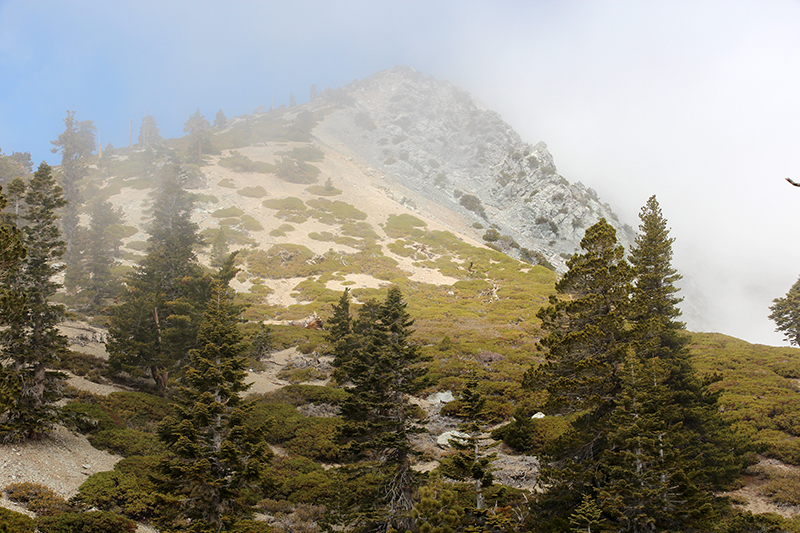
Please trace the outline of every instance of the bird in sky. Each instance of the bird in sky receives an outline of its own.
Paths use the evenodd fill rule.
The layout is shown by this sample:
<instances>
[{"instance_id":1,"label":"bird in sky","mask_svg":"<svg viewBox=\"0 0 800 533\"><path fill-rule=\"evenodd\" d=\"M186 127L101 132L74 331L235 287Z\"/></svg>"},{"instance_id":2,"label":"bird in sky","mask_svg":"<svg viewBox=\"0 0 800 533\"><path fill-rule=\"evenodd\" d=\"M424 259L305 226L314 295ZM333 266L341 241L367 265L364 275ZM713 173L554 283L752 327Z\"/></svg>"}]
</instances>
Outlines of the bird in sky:
<instances>
[{"instance_id":1,"label":"bird in sky","mask_svg":"<svg viewBox=\"0 0 800 533\"><path fill-rule=\"evenodd\" d=\"M786 180L787 181L792 185L798 187L800 187L800 183L798 183L787 177Z\"/></svg>"}]
</instances>

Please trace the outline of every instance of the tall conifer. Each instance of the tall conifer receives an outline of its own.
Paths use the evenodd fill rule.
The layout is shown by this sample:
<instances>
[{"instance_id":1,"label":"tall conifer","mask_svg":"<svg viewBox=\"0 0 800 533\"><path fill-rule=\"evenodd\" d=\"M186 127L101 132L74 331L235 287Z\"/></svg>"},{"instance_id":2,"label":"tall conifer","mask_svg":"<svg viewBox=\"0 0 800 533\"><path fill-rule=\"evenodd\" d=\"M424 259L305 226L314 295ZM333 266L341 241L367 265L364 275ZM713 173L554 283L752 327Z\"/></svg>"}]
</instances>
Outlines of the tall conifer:
<instances>
[{"instance_id":1,"label":"tall conifer","mask_svg":"<svg viewBox=\"0 0 800 533\"><path fill-rule=\"evenodd\" d=\"M0 324L7 326L14 318L24 305L24 296L16 294L5 283L16 271L21 261L25 258L26 252L22 243L19 229L10 223L3 222L0 217L0 279L3 283L0 287ZM20 390L20 384L12 369L0 364L0 416L14 406L19 396ZM2 190L0 186L0 214L7 204L6 198L2 194ZM5 431L1 427L0 432Z\"/></svg>"},{"instance_id":2,"label":"tall conifer","mask_svg":"<svg viewBox=\"0 0 800 533\"><path fill-rule=\"evenodd\" d=\"M46 367L66 352L67 340L56 328L66 315L63 306L51 303L50 299L61 286L54 278L64 269L60 261L66 249L57 224L57 211L66 205L61 188L57 185L47 164L42 163L31 179L25 194L25 211L20 220L23 224L20 235L27 254L24 260L4 273L3 284L17 305L3 309L3 321L7 326L0 334L0 344L4 356L13 360L12 367L20 383L20 396L9 412L8 421L11 431L5 435L5 439L36 438L49 431L57 416L52 402L58 399L57 373L47 372Z\"/></svg>"},{"instance_id":3,"label":"tall conifer","mask_svg":"<svg viewBox=\"0 0 800 533\"><path fill-rule=\"evenodd\" d=\"M227 284L217 282L204 315L204 321L198 332L198 347L190 351L190 362L177 401L177 415L164 420L158 427L159 437L176 457L165 462L163 484L179 508L179 516L193 520L191 531L228 530L250 510L245 501L246 492L259 489L263 469L271 458L271 452L266 442L263 428L248 427L247 421L254 406L253 402L243 400L242 395L251 385L245 383L247 359L242 355L245 348L237 324L237 309L232 305Z\"/></svg>"},{"instance_id":4,"label":"tall conifer","mask_svg":"<svg viewBox=\"0 0 800 533\"><path fill-rule=\"evenodd\" d=\"M111 311L110 340L107 347L111 369L118 371L123 370L137 375L146 370L156 383L160 392L165 392L169 375L194 347L205 304L210 296L211 276L204 275L196 256L195 248L200 241L197 225L191 221L192 200L183 188L184 178L176 164L167 167L154 203L148 253L136 270L126 281L127 289L121 297L122 302Z\"/></svg>"},{"instance_id":5,"label":"tall conifer","mask_svg":"<svg viewBox=\"0 0 800 533\"><path fill-rule=\"evenodd\" d=\"M696 376L687 347L688 339L683 330L678 304L682 301L674 284L681 277L672 266L672 239L655 195L642 207L640 231L630 255L637 279L631 295L632 303L630 317L633 352L625 364L623 390L609 424L609 447L603 458L609 479L600 496L606 508L623 531L702 531L707 529L715 513L712 492L721 488L734 479L743 465L735 453L737 445L730 430L719 415L715 395L708 392L706 384Z\"/></svg>"},{"instance_id":6,"label":"tall conifer","mask_svg":"<svg viewBox=\"0 0 800 533\"><path fill-rule=\"evenodd\" d=\"M74 111L68 111L64 121L65 129L56 140L51 141L53 153L61 152L60 183L63 189L63 195L66 201L61 219L61 225L66 246L64 256L66 266L65 285L69 291L75 290L80 284L82 277L80 255L79 215L83 201L79 183L88 173L87 159L95 148L95 136L96 128L92 121L76 121Z\"/></svg>"},{"instance_id":7,"label":"tall conifer","mask_svg":"<svg viewBox=\"0 0 800 533\"><path fill-rule=\"evenodd\" d=\"M465 436L458 436L450 440L449 444L458 452L442 461L442 469L447 476L459 480L468 480L474 482L475 498L475 508L479 510L484 508L483 488L490 487L493 481L492 464L497 455L488 451L491 446L482 435L486 418L485 407L487 398L477 390L478 383L474 374L469 377L459 397L461 407L456 415L463 420L458 426L459 431Z\"/></svg>"},{"instance_id":8,"label":"tall conifer","mask_svg":"<svg viewBox=\"0 0 800 533\"><path fill-rule=\"evenodd\" d=\"M347 450L357 457L378 463L386 478L377 499L384 506L383 530L390 525L403 528L411 525L410 513L416 480L411 468L411 457L414 452L411 445L411 436L423 430L412 414L413 408L409 401L409 396L418 392L426 385L424 379L427 369L420 365L427 360L411 340L413 322L408 313L400 289L392 286L379 310L378 318L371 328L363 328L370 333L366 344L353 352L343 367L343 376L352 385L347 388L348 396L341 406L342 424L339 436L348 444Z\"/></svg>"},{"instance_id":9,"label":"tall conifer","mask_svg":"<svg viewBox=\"0 0 800 533\"><path fill-rule=\"evenodd\" d=\"M568 262L569 270L555 286L561 297L551 297L549 306L541 309L537 315L542 321L546 333L541 342L548 361L526 373L523 385L527 388L547 391L547 399L542 408L549 415L572 415L574 419L568 431L548 452L541 476L549 488L540 498L539 509L543 523L560 523L566 527L566 517L582 502L585 495L593 496L599 483L598 476L599 458L606 445L607 423L622 386L622 379L619 372L629 350L626 324L633 271L624 257L624 249L618 245L614 228L603 219L588 229L581 243L583 253L572 257Z\"/></svg>"}]
</instances>

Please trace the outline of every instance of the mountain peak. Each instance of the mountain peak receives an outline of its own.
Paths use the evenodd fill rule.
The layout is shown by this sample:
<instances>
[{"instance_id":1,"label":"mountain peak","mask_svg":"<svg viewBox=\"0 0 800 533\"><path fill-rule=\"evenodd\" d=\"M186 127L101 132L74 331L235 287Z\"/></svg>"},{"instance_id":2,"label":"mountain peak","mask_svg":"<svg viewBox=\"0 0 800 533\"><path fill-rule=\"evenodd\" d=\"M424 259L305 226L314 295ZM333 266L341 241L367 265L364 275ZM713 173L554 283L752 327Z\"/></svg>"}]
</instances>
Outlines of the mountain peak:
<instances>
[{"instance_id":1,"label":"mountain peak","mask_svg":"<svg viewBox=\"0 0 800 533\"><path fill-rule=\"evenodd\" d=\"M633 240L633 230L620 222L609 206L600 202L595 192L579 183L571 184L558 173L553 158L543 141L533 145L525 142L496 112L486 109L467 92L449 82L435 79L406 66L397 66L346 86L329 98L311 102L315 106L331 107L314 132L323 137L337 139L369 164L383 170L385 179L394 181L471 219L474 226L494 230L489 239L498 233L506 239L492 241L506 253L525 258L526 254L544 258L559 271L566 270L566 259L578 251L585 229L604 217L616 227L620 243L629 246Z\"/></svg>"}]
</instances>

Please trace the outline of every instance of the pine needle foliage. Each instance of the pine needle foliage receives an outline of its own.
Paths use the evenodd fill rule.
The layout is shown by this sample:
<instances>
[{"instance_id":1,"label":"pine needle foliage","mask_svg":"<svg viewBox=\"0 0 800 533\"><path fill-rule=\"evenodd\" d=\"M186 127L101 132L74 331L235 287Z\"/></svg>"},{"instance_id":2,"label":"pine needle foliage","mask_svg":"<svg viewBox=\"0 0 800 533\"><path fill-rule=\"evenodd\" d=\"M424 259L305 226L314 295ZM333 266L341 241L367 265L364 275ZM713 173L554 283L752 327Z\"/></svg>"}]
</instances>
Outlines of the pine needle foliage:
<instances>
[{"instance_id":1,"label":"pine needle foliage","mask_svg":"<svg viewBox=\"0 0 800 533\"><path fill-rule=\"evenodd\" d=\"M364 527L385 531L390 525L403 529L409 524L413 493L417 484L416 477L411 468L411 458L414 453L411 443L411 435L424 431L414 414L415 409L408 399L427 385L425 378L427 370L422 364L427 360L411 340L413 321L406 310L406 304L399 288L391 286L384 301L377 310L377 319L368 326L362 322L355 331L363 332L365 342L348 355L348 360L342 365L342 372L350 386L346 388L348 396L341 405L342 424L339 431L339 439L347 444L345 450L350 456L378 464L386 477L375 500L384 506L384 517ZM368 309L364 318L370 317L372 309Z\"/></svg>"},{"instance_id":2,"label":"pine needle foliage","mask_svg":"<svg viewBox=\"0 0 800 533\"><path fill-rule=\"evenodd\" d=\"M709 393L708 386L713 380L699 380L692 365L680 317L678 290L674 284L680 277L671 264L673 242L655 196L642 208L640 231L628 265L610 227L602 221L587 230L582 246L584 253L569 260L570 270L556 286L563 299L551 298L551 306L540 311L546 333L541 343L547 349L548 362L526 373L525 386L548 393L543 408L551 414L573 414L569 430L550 447L541 476L548 488L539 498L537 509L545 530L608 530L632 532L709 530L721 504L712 494L734 480L743 466L742 448L718 413L717 395Z\"/></svg>"},{"instance_id":3,"label":"pine needle foliage","mask_svg":"<svg viewBox=\"0 0 800 533\"><path fill-rule=\"evenodd\" d=\"M799 277L784 297L773 300L773 305L769 308L771 313L768 317L776 323L776 331L784 334L785 339L792 345L800 347L800 279Z\"/></svg>"},{"instance_id":4,"label":"pine needle foliage","mask_svg":"<svg viewBox=\"0 0 800 533\"><path fill-rule=\"evenodd\" d=\"M19 229L10 223L0 223L0 280L4 283L0 284L0 318L2 325L8 325L9 321L12 321L23 304L21 295L15 293L7 285L8 276L13 275L21 261L26 257L26 251L22 243ZM20 385L13 371L5 366L0 364L0 415L4 413L15 404L20 392ZM0 212L6 207L7 201L0 186Z\"/></svg>"},{"instance_id":5,"label":"pine needle foliage","mask_svg":"<svg viewBox=\"0 0 800 533\"><path fill-rule=\"evenodd\" d=\"M233 305L226 285L218 283L214 289L198 333L198 348L190 350L190 363L176 402L177 415L166 418L158 427L158 436L176 457L163 463L163 488L172 496L180 518L192 520L192 531L221 531L231 529L237 520L251 511L247 499L248 493L258 493L262 484L262 471L273 456L265 440L264 427L249 427L248 420L255 403L243 400L242 395L250 386L246 382L246 358L242 355L246 347L237 326L237 310Z\"/></svg>"},{"instance_id":6,"label":"pine needle foliage","mask_svg":"<svg viewBox=\"0 0 800 533\"><path fill-rule=\"evenodd\" d=\"M148 253L136 270L126 280L127 289L120 298L121 302L111 310L108 350L110 367L113 372L125 371L137 377L146 371L155 382L160 393L165 394L171 371L179 369L187 354L194 346L205 305L211 293L212 277L204 273L196 257L195 249L200 243L197 227L191 220L192 200L183 187L185 178L176 164L166 168L153 205L153 218ZM231 265L223 266L220 271L231 277Z\"/></svg>"},{"instance_id":7,"label":"pine needle foliage","mask_svg":"<svg viewBox=\"0 0 800 533\"><path fill-rule=\"evenodd\" d=\"M57 224L58 216L57 211L66 205L61 187L57 185L47 164L42 163L31 179L25 193L25 210L21 217L20 237L27 256L13 268L5 271L3 280L7 297L2 319L6 327L0 334L0 344L4 356L12 361L10 366L20 384L20 392L15 404L9 411L3 439L12 440L41 437L47 433L56 419L56 411L52 404L59 398L58 381L62 375L45 370L66 353L67 339L56 328L66 315L63 306L51 303L50 299L61 286L55 278L64 268L60 261L66 249Z\"/></svg>"}]
</instances>

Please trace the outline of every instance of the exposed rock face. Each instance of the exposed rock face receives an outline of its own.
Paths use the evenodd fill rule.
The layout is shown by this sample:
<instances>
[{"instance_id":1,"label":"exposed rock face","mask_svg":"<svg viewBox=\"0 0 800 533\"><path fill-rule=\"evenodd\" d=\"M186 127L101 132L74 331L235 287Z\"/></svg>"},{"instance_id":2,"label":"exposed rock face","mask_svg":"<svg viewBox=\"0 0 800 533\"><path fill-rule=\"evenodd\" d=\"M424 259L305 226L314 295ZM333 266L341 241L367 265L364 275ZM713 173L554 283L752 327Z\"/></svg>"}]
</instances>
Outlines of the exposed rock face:
<instances>
[{"instance_id":1,"label":"exposed rock face","mask_svg":"<svg viewBox=\"0 0 800 533\"><path fill-rule=\"evenodd\" d=\"M397 67L328 93L311 103L313 107L327 108L328 113L316 130L340 141L370 164L384 171L387 177L450 208L459 210L487 228L495 226L500 234L510 236L522 247L539 252L559 271L565 271L565 259L577 251L586 228L604 218L617 229L618 240L627 247L633 242L634 234L631 228L620 223L608 205L601 203L595 192L579 183L571 184L558 174L552 157L543 141L533 146L522 141L517 133L495 113L484 108L466 92L448 82L427 77L407 67ZM521 253L508 239L500 239L496 244L514 256Z\"/></svg>"}]
</instances>

